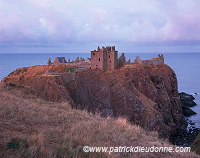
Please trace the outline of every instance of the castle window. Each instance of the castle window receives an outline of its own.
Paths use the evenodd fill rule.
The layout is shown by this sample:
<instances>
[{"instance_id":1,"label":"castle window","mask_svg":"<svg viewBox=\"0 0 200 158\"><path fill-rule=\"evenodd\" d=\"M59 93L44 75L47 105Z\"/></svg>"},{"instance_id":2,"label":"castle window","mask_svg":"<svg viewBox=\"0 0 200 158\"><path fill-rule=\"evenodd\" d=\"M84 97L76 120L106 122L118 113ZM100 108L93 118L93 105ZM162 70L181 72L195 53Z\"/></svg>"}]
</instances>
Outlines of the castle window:
<instances>
[{"instance_id":1,"label":"castle window","mask_svg":"<svg viewBox=\"0 0 200 158\"><path fill-rule=\"evenodd\" d=\"M110 59L110 54L109 57Z\"/></svg>"},{"instance_id":2,"label":"castle window","mask_svg":"<svg viewBox=\"0 0 200 158\"><path fill-rule=\"evenodd\" d=\"M111 64L111 61L110 62Z\"/></svg>"},{"instance_id":3,"label":"castle window","mask_svg":"<svg viewBox=\"0 0 200 158\"><path fill-rule=\"evenodd\" d=\"M100 57L99 60L100 62Z\"/></svg>"},{"instance_id":4,"label":"castle window","mask_svg":"<svg viewBox=\"0 0 200 158\"><path fill-rule=\"evenodd\" d=\"M95 55L95 53L92 54Z\"/></svg>"}]
</instances>

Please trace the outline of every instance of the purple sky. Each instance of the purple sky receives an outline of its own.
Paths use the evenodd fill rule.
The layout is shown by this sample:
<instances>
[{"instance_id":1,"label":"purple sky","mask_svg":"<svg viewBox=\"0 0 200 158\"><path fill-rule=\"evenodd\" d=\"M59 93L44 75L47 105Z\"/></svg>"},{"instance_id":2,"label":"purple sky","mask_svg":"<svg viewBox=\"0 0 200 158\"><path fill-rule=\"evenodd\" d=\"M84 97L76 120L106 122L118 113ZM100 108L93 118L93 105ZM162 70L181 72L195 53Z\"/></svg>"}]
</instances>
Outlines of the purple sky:
<instances>
[{"instance_id":1,"label":"purple sky","mask_svg":"<svg viewBox=\"0 0 200 158\"><path fill-rule=\"evenodd\" d=\"M0 0L0 53L30 52L33 53L52 52L69 53L71 52L84 53L94 49L98 46L115 45L119 51L132 52L200 52L200 0L128 0L124 1L120 0L111 0L107 1L103 0L32 0Z\"/></svg>"}]
</instances>

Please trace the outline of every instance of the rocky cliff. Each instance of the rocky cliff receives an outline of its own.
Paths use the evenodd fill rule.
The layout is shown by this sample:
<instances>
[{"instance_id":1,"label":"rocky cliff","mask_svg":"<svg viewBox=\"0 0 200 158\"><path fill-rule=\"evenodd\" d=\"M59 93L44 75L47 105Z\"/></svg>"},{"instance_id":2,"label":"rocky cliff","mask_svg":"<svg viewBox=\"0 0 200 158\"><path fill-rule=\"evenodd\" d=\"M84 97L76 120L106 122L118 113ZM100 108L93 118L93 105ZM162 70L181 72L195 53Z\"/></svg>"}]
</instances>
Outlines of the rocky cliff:
<instances>
[{"instance_id":1,"label":"rocky cliff","mask_svg":"<svg viewBox=\"0 0 200 158\"><path fill-rule=\"evenodd\" d=\"M51 101L69 101L73 102L69 94L69 91L65 88L67 78L66 80L64 77L66 75L61 75L62 73L67 72L68 72L69 67L70 69L71 67L67 65L53 65L51 66L42 65L38 66L35 66L20 68L14 71L1 81L2 84L8 84L12 86L16 86L15 85L27 87L32 89L38 96ZM50 75L53 71L54 75Z\"/></svg>"},{"instance_id":2,"label":"rocky cliff","mask_svg":"<svg viewBox=\"0 0 200 158\"><path fill-rule=\"evenodd\" d=\"M187 124L182 113L178 91L176 75L172 69L166 65L149 65L144 67L138 64L133 64L117 70L104 72L102 71L86 71L77 73L76 78L68 87L73 100L83 108L93 111L97 110L101 111L102 115L112 115L116 117L123 116L133 123L138 124L146 129L157 130L161 136L166 136L174 139L177 133L181 133L185 128Z\"/></svg>"},{"instance_id":3,"label":"rocky cliff","mask_svg":"<svg viewBox=\"0 0 200 158\"><path fill-rule=\"evenodd\" d=\"M66 72L67 67L66 65L46 66L38 66L19 69L14 72L4 79L2 80L2 84L14 84L29 87L42 97L54 101L64 101L69 100L76 103L74 105L92 112L98 111L104 116L111 116L115 117L122 116L127 118L131 123L139 125L148 130L155 130L159 132L160 136L167 137L174 140L178 133L179 135L184 131L187 124L183 115L180 104L180 99L178 94L177 81L174 71L168 66L163 64L157 65L152 64L144 67L138 64L131 64L116 70L109 71L93 70L89 70L77 72L75 77L73 80L67 79L67 76L61 75L45 75L46 71L51 71L62 73ZM69 80L72 82L65 82Z\"/></svg>"}]
</instances>

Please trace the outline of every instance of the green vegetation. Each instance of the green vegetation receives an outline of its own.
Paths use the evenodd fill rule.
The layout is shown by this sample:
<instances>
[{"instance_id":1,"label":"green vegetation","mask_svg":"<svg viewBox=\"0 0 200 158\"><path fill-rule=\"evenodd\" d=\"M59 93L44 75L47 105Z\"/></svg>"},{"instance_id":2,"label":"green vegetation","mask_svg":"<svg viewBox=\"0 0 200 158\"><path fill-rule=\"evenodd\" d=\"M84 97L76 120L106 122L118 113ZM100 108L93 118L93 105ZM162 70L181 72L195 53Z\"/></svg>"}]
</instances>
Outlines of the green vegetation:
<instances>
[{"instance_id":1,"label":"green vegetation","mask_svg":"<svg viewBox=\"0 0 200 158\"><path fill-rule=\"evenodd\" d=\"M67 72L75 72L75 68L67 68Z\"/></svg>"}]
</instances>

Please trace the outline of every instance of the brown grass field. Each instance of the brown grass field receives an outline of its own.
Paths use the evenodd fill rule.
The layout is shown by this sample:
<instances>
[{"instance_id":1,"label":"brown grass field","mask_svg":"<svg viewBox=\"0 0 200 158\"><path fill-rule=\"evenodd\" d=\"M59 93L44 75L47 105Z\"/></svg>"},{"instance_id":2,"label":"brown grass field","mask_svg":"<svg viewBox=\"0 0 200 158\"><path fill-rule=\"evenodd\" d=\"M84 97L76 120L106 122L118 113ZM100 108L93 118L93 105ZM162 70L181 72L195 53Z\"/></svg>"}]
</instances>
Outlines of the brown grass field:
<instances>
[{"instance_id":1,"label":"brown grass field","mask_svg":"<svg viewBox=\"0 0 200 158\"><path fill-rule=\"evenodd\" d=\"M1 86L0 89L0 158L57 158L77 158L81 157L86 158L93 158L97 157L102 158L106 157L117 158L125 157L142 158L150 157L151 158L177 158L192 158L199 157L194 152L186 153L123 153L125 152L119 153L83 153L83 146L88 145L88 146L107 147L114 146L112 147L123 146L141 146L148 147L155 146L159 147L161 146L166 147L170 146L175 147L165 140L159 139L156 132L149 132L144 130L138 126L132 125L123 118L114 119L112 118L101 118L98 114L94 115L86 112L71 108L71 107L67 102L59 103L51 102L43 100L35 96L28 88L20 87L15 87Z\"/></svg>"}]
</instances>

